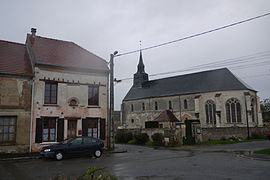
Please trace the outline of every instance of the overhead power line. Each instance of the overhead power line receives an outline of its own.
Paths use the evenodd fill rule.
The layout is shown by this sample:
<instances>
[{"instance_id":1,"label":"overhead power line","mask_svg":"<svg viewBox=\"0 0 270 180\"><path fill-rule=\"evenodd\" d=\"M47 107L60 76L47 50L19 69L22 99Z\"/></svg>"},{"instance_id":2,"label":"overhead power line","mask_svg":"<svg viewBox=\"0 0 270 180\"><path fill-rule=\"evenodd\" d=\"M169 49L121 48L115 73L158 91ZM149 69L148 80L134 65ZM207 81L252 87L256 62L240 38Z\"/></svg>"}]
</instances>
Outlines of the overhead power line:
<instances>
[{"instance_id":1,"label":"overhead power line","mask_svg":"<svg viewBox=\"0 0 270 180\"><path fill-rule=\"evenodd\" d=\"M206 34L210 33L227 28L234 26L251 21L257 19L270 15L270 11L269 13L267 13L257 16L244 20L240 21L227 25L221 27L206 31L196 34L188 36L174 40L166 42L152 46L136 50L124 53L121 53L117 55L115 55L115 57L120 56L122 56L135 53L141 51L139 50L143 51L159 47L170 44L174 43L188 39L192 38Z\"/></svg>"},{"instance_id":2,"label":"overhead power line","mask_svg":"<svg viewBox=\"0 0 270 180\"><path fill-rule=\"evenodd\" d=\"M166 72L159 73L148 75L152 77L157 76L171 74L182 72L185 72L198 70L216 68L225 67L229 67L233 70L247 68L251 67L255 67L265 65L269 65L270 63L270 51L262 51L264 52L260 52L248 55L235 58L232 58L214 62L210 63L202 64L178 70ZM121 78L123 79L118 79L118 81L122 81L134 79L132 78Z\"/></svg>"}]
</instances>

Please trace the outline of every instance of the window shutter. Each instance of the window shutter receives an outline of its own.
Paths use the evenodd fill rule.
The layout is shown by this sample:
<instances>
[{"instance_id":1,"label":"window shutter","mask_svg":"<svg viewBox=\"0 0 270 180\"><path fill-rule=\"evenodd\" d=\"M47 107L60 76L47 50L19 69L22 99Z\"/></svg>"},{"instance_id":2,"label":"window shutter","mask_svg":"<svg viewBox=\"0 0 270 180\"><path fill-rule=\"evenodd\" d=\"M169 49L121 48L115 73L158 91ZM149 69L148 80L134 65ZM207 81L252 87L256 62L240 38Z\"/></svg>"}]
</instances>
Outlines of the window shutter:
<instances>
[{"instance_id":1,"label":"window shutter","mask_svg":"<svg viewBox=\"0 0 270 180\"><path fill-rule=\"evenodd\" d=\"M87 130L88 132L88 126L87 119L82 119L82 135L84 136L88 136Z\"/></svg>"},{"instance_id":2,"label":"window shutter","mask_svg":"<svg viewBox=\"0 0 270 180\"><path fill-rule=\"evenodd\" d=\"M105 129L106 131L105 124L105 119L100 119L100 139L105 140Z\"/></svg>"},{"instance_id":3,"label":"window shutter","mask_svg":"<svg viewBox=\"0 0 270 180\"><path fill-rule=\"evenodd\" d=\"M64 119L58 119L57 130L57 141L59 142L64 140Z\"/></svg>"},{"instance_id":4,"label":"window shutter","mask_svg":"<svg viewBox=\"0 0 270 180\"><path fill-rule=\"evenodd\" d=\"M41 143L42 141L42 119L38 118L37 120L36 118L36 134L35 143Z\"/></svg>"}]
</instances>

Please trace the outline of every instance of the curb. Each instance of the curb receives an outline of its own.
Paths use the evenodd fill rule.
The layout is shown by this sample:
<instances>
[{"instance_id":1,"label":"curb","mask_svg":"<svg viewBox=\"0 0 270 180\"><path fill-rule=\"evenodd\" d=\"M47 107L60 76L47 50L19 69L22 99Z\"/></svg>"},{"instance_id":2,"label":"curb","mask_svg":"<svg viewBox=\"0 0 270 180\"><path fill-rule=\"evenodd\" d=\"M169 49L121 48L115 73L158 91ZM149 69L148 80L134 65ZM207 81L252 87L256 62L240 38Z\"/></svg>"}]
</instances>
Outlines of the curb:
<instances>
[{"instance_id":1,"label":"curb","mask_svg":"<svg viewBox=\"0 0 270 180\"><path fill-rule=\"evenodd\" d=\"M238 154L237 156L239 157L248 159L253 160L267 161L270 161L270 157L268 158L255 157L251 155Z\"/></svg>"}]
</instances>

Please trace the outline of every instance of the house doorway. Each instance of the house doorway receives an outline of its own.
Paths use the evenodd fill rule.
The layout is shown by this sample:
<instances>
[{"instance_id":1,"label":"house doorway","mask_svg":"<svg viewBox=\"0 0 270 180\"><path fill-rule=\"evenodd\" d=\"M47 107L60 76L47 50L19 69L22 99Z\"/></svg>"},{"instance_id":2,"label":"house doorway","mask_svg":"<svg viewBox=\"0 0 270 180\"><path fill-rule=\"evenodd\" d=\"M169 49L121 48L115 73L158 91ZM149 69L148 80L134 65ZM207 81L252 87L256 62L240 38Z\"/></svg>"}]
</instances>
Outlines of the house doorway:
<instances>
[{"instance_id":1,"label":"house doorway","mask_svg":"<svg viewBox=\"0 0 270 180\"><path fill-rule=\"evenodd\" d=\"M68 131L67 136L68 138L75 137L76 136L77 128L77 120L68 120Z\"/></svg>"}]
</instances>

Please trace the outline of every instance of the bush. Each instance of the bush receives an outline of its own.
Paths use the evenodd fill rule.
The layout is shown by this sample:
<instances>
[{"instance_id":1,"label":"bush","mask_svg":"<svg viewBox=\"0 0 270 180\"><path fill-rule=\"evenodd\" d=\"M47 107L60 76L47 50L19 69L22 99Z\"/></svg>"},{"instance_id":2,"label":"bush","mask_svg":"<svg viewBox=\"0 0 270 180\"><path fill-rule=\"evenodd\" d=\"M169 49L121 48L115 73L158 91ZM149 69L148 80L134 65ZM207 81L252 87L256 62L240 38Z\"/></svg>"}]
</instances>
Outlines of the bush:
<instances>
[{"instance_id":1,"label":"bush","mask_svg":"<svg viewBox=\"0 0 270 180\"><path fill-rule=\"evenodd\" d=\"M163 146L164 144L164 138L163 134L159 133L156 133L151 136L151 137L153 141L153 145L158 146Z\"/></svg>"},{"instance_id":2,"label":"bush","mask_svg":"<svg viewBox=\"0 0 270 180\"><path fill-rule=\"evenodd\" d=\"M136 144L145 144L148 140L149 142L149 136L145 133L140 133L142 134L138 134L134 136L134 138L136 142Z\"/></svg>"},{"instance_id":3,"label":"bush","mask_svg":"<svg viewBox=\"0 0 270 180\"><path fill-rule=\"evenodd\" d=\"M115 142L118 143L129 143L127 142L133 139L133 137L132 133L128 132L120 131L118 131L115 136Z\"/></svg>"},{"instance_id":4,"label":"bush","mask_svg":"<svg viewBox=\"0 0 270 180\"><path fill-rule=\"evenodd\" d=\"M150 146L154 146L154 145L153 141L147 141L145 144L145 145Z\"/></svg>"},{"instance_id":5,"label":"bush","mask_svg":"<svg viewBox=\"0 0 270 180\"><path fill-rule=\"evenodd\" d=\"M133 140L129 140L128 143L129 144L136 144L136 140L132 139Z\"/></svg>"}]
</instances>

